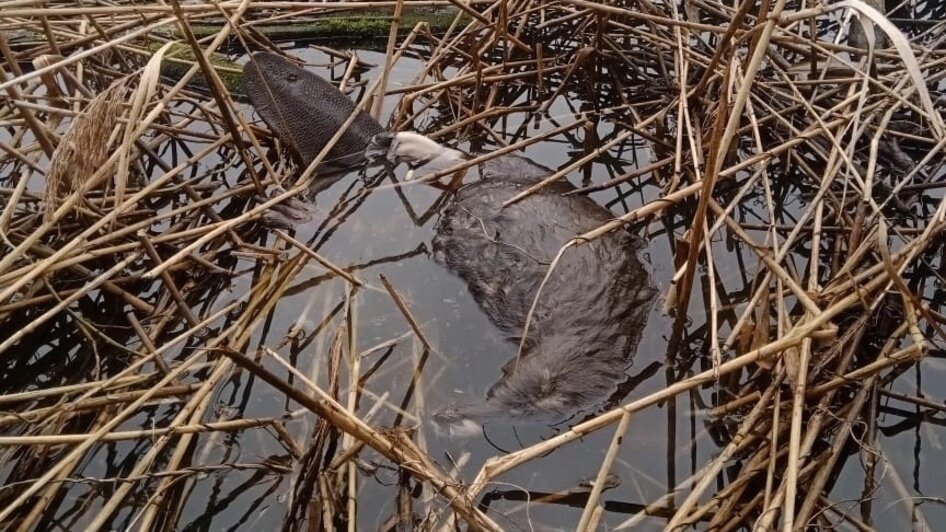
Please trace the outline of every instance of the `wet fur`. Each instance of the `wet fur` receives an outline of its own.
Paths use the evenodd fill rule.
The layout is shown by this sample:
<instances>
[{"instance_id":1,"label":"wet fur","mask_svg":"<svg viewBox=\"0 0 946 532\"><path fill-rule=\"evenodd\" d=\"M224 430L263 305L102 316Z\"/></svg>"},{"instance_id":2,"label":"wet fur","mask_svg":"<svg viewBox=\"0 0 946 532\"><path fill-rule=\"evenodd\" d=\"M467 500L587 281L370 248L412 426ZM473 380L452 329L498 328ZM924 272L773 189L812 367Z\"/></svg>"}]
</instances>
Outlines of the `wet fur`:
<instances>
[{"instance_id":1,"label":"wet fur","mask_svg":"<svg viewBox=\"0 0 946 532\"><path fill-rule=\"evenodd\" d=\"M489 390L485 404L475 404L448 409L440 414L441 421L454 423L462 419L486 420L493 417L522 416L554 421L606 400L624 378L656 294L637 255L641 242L626 231L619 230L565 252L543 290L537 304L521 356L506 363L502 378ZM596 228L613 218L610 213L585 196L561 196L574 188L565 182L557 183L522 201L501 210L504 202L552 172L521 157L504 157L485 169L483 180L462 188L442 214L433 243L434 259L461 277L486 315L518 345L530 309L549 266L562 245L579 234Z\"/></svg>"}]
</instances>

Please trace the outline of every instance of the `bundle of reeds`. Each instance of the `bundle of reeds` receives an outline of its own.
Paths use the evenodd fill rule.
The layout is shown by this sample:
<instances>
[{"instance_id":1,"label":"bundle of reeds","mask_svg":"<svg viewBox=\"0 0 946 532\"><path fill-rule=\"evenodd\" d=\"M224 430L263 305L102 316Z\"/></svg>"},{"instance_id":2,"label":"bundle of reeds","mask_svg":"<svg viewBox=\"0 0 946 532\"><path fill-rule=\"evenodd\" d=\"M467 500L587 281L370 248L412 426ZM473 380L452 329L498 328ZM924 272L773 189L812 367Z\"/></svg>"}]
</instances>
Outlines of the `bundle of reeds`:
<instances>
[{"instance_id":1,"label":"bundle of reeds","mask_svg":"<svg viewBox=\"0 0 946 532\"><path fill-rule=\"evenodd\" d=\"M879 423L889 401L909 405L920 419L942 417L943 399L897 377L936 358L944 337L942 286L946 125L946 26L942 4L907 1L888 16L862 0L823 4L788 2L517 0L444 0L317 3L249 0L214 3L0 0L0 358L0 524L12 529L183 528L199 479L230 473L292 480L291 497L278 503L273 488L258 496L289 529L367 529L358 478L371 462L398 470L382 529L497 529L527 525L489 510L484 493L510 472L603 428L614 431L590 488L547 496L530 505L578 503L577 530L648 523L670 529L800 529L835 526L869 531L878 512L868 502L884 489L909 524L931 530L917 493L883 447ZM363 358L416 338L412 372L418 380L428 355L449 349L434 342L392 281L360 278L357 264L338 264L291 234L259 223L267 213L308 190L318 161L303 169L267 154L268 139L236 102L239 68L224 57L274 45L258 27L338 14L386 10L392 14L384 60L363 83L368 64L346 51L325 49L347 86L360 85L361 107L381 117L383 102L398 102L388 124L496 156L545 142L568 143L569 159L551 177L510 201L519 201L556 180L572 177L619 214L614 221L564 244L559 256L615 230L644 228L674 261L664 285L667 383L535 444L489 459L472 479L447 470L409 427L420 412L412 385L400 403L366 385L379 366L360 367ZM693 452L691 475L670 474L662 495L615 516L601 494L635 429L635 414L689 401L694 411L686 418L668 408L668 449L674 448L675 426L702 420L718 446L713 456ZM270 332L273 314L313 265L345 289L342 300L313 331L294 326L276 339ZM396 306L408 332L360 350L357 299L378 292ZM214 408L219 395L238 378L258 378L283 399L279 412L264 417ZM401 188L452 174L451 168L406 184L365 186L327 211L324 239L376 188ZM857 503L844 507L832 495L845 464L860 455L862 491ZM419 7L453 15L436 33L422 20L405 29L403 9ZM410 84L391 85L390 72L405 57L421 58L423 65ZM305 348L321 349L318 378L293 363ZM381 410L398 412L392 423L374 421ZM264 440L243 457L234 449Z\"/></svg>"}]
</instances>

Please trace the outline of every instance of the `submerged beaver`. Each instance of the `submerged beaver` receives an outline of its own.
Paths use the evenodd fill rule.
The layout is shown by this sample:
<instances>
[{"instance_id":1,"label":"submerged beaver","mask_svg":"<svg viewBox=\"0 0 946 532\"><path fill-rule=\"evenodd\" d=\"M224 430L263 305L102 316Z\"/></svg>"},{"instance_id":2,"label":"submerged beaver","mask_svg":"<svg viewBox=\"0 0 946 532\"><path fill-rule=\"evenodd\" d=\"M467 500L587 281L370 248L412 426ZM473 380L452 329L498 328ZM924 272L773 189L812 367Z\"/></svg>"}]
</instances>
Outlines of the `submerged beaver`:
<instances>
[{"instance_id":1,"label":"submerged beaver","mask_svg":"<svg viewBox=\"0 0 946 532\"><path fill-rule=\"evenodd\" d=\"M561 257L536 301L536 295L554 257L567 241L612 219L613 215L586 197L561 195L573 189L567 182L557 183L520 202L501 208L502 203L553 172L521 158L505 157L483 170L483 180L461 188L440 218L433 243L434 259L462 278L489 319L523 349L505 365L502 378L488 391L485 402L451 408L436 415L439 421L475 429L477 423L495 417L524 417L552 422L560 421L580 410L603 404L626 377L625 372L638 343L656 293L637 255L641 242L626 231L618 230L589 243L568 249ZM536 304L525 340L521 339L532 303Z\"/></svg>"},{"instance_id":2,"label":"submerged beaver","mask_svg":"<svg viewBox=\"0 0 946 532\"><path fill-rule=\"evenodd\" d=\"M539 295L539 288L556 254L567 241L612 219L611 213L585 196L563 196L574 188L562 181L503 209L502 203L553 172L520 156L501 156L479 166L481 180L461 187L441 214L433 241L433 259L461 278L488 318L522 351L504 367L503 377L488 391L485 401L450 408L436 414L436 419L460 430L497 417L551 421L560 421L582 410L602 405L626 377L626 370L640 338L656 293L637 255L642 243L627 231L618 230L565 252ZM296 110L295 117L272 127L278 135L309 145L307 165L355 108L335 87L274 54L256 53L247 69L267 74L246 76L247 91L256 109ZM414 133L384 134L376 136L374 146L404 160L458 159L463 155ZM368 115L359 116L354 133L345 136L344 155L365 151L370 143L366 132L382 130ZM291 82L260 86L270 81L269 67ZM527 336L522 338L528 314L536 300ZM329 111L322 106L340 107Z\"/></svg>"}]
</instances>

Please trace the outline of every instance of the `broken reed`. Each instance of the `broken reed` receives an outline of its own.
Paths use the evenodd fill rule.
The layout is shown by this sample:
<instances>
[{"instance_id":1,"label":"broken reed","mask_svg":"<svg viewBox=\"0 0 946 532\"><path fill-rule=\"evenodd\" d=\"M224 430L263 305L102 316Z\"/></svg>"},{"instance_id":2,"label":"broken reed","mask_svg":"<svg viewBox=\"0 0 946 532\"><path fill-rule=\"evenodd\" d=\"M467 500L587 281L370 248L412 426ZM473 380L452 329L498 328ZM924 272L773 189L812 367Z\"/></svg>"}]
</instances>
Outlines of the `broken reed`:
<instances>
[{"instance_id":1,"label":"broken reed","mask_svg":"<svg viewBox=\"0 0 946 532\"><path fill-rule=\"evenodd\" d=\"M584 0L342 3L260 2L53 5L0 0L2 166L0 288L0 355L8 360L0 452L7 471L0 520L29 530L53 515L67 492L100 509L86 529L109 527L132 493L145 496L134 508L134 527L176 526L187 494L200 474L253 468L294 479L285 528L357 526L358 460L371 447L401 471L389 525L430 529L461 521L476 529L497 529L496 517L479 509L477 499L501 474L597 430L618 424L593 486L583 497L579 528L592 530L602 517L601 491L638 412L714 385L721 452L655 501L646 501L621 525L629 527L654 514L673 530L696 523L723 531L752 526L789 530L844 521L863 531L871 527L830 500L831 487L855 426L866 463L865 494L888 481L917 526L929 526L897 472L887 464L877 435L878 395L932 407L924 399L889 390L892 381L942 337L942 310L930 297L928 264L942 259L939 241L944 226L942 97L932 92L943 80L943 25L915 25L887 36L889 47L864 53L834 40L826 7L792 12L784 1L734 4L698 1L679 12L676 5L635 1L601 4ZM201 58L171 81L159 77L174 45L190 47L193 57L212 57L234 42L248 49L273 46L256 25L381 7L394 14L383 66L361 105L377 115L383 97L402 98L389 123L397 129L419 127L438 140L460 139L502 153L550 138L564 138L583 151L546 182L582 171L587 190L607 190L626 211L611 223L563 245L561 254L621 227L663 226L676 271L664 294L673 325L665 359L676 364L677 381L528 448L489 460L470 484L443 469L407 429L376 426L371 420L384 409L416 425L421 395L374 394L363 357L415 339L414 378L437 349L391 281L359 277L357 265L336 264L293 236L253 225L267 209L307 188L315 163L299 175L266 159L260 130L248 126L216 68ZM294 368L283 352L306 340L300 320L287 337L260 347L249 342L310 261L347 286L346 297L311 334L329 355L326 367ZM215 391L238 371L248 371L302 407L283 416L233 419L211 408ZM226 431L271 433L287 451L291 463L209 463L190 451L195 435L217 439ZM365 289L387 292L403 316L406 333L359 354L353 301ZM63 330L95 348L90 356L63 359L46 386L30 379L36 338ZM84 478L80 466L107 441L136 440L143 446L122 478ZM405 32L398 15L404 6L457 8L464 14L436 35L422 22ZM390 87L387 74L404 53L421 56L426 64L409 86ZM253 263L254 279L231 304L214 306L215 294L240 274L236 261ZM88 301L118 305L120 320L105 327L85 315ZM132 418L170 400L169 416L161 427L136 427ZM356 191L330 211L324 225L339 224L370 190ZM354 55L327 49L348 77L366 66ZM631 145L649 155L629 170L617 156ZM864 2L851 0L830 6L850 8L888 29ZM579 100L585 112L563 123L557 114ZM191 27L212 20L220 31L198 39ZM717 267L735 260L745 266L735 280ZM312 430L294 433L286 422L314 419ZM111 491L76 491L81 484L111 485ZM197 77L206 80L204 93L191 90ZM430 497L409 496L418 483ZM287 190L261 197L276 184Z\"/></svg>"}]
</instances>

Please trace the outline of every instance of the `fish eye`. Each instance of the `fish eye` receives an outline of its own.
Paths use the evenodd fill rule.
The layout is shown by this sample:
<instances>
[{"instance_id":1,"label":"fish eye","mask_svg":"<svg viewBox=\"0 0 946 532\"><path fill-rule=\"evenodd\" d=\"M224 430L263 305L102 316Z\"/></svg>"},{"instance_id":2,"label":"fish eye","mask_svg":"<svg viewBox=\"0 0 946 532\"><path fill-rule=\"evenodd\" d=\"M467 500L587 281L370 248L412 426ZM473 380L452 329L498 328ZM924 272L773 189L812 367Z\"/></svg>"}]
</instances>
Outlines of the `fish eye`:
<instances>
[{"instance_id":1,"label":"fish eye","mask_svg":"<svg viewBox=\"0 0 946 532\"><path fill-rule=\"evenodd\" d=\"M286 80L291 83L298 81L298 77L296 73L291 73L286 76Z\"/></svg>"}]
</instances>

